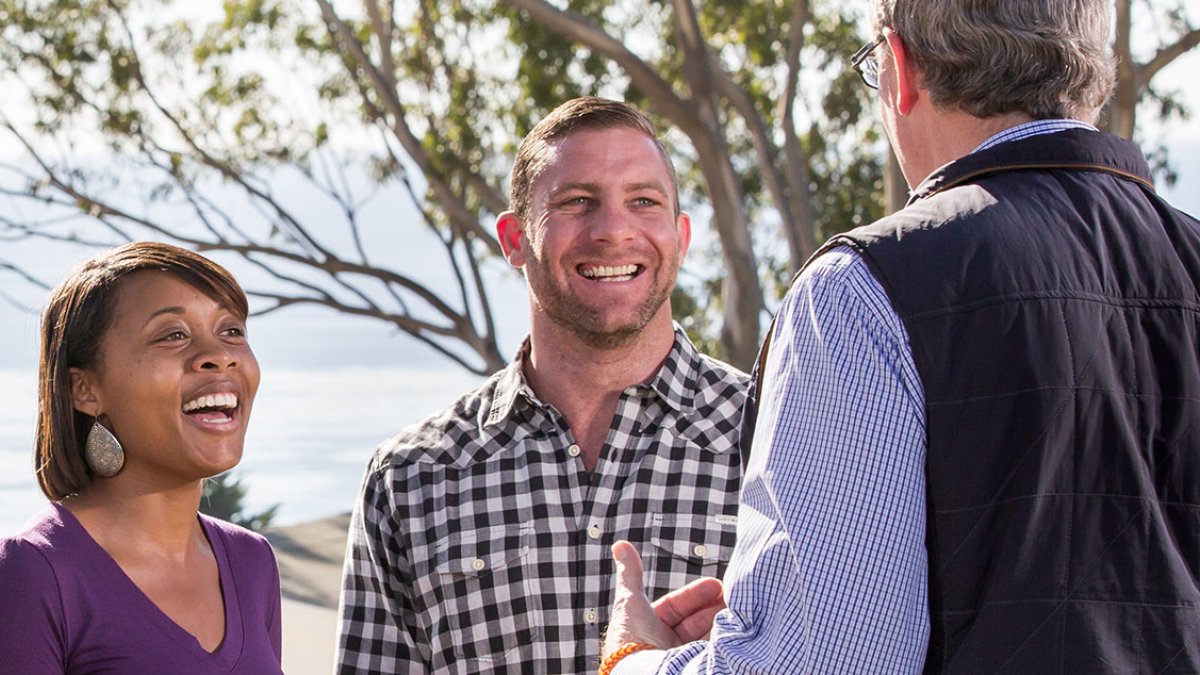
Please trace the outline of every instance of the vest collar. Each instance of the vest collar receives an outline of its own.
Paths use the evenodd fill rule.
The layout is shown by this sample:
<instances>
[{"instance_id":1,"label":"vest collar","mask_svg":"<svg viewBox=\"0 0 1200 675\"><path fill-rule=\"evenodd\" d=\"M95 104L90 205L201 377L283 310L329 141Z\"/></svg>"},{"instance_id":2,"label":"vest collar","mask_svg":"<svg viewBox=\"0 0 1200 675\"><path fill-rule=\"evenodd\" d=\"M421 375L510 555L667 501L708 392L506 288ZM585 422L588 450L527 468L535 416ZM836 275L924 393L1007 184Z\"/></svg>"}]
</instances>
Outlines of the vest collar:
<instances>
[{"instance_id":1,"label":"vest collar","mask_svg":"<svg viewBox=\"0 0 1200 675\"><path fill-rule=\"evenodd\" d=\"M912 193L908 201L909 205L955 186L976 181L985 176L1005 171L1063 169L1104 171L1140 183L1150 190L1155 191L1150 169L1138 147L1130 142L1112 135L1083 129L1069 129L1049 134L1045 134L1003 143L968 155L948 163L926 178Z\"/></svg>"}]
</instances>

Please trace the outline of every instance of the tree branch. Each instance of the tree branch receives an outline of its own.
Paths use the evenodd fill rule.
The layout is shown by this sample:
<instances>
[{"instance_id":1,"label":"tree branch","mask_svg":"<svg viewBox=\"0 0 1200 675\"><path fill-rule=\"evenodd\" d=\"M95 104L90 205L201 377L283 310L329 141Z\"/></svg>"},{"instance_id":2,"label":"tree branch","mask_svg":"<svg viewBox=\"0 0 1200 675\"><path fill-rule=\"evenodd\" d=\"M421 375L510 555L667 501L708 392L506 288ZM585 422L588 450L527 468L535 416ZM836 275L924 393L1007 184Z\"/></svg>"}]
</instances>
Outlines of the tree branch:
<instances>
[{"instance_id":1,"label":"tree branch","mask_svg":"<svg viewBox=\"0 0 1200 675\"><path fill-rule=\"evenodd\" d=\"M408 156L418 165L452 224L463 232L484 242L495 255L502 255L498 241L482 228L477 219L438 175L428 154L407 125L405 108L399 99L394 88L389 87L385 77L372 63L348 25L334 11L329 0L317 0L328 28L349 55L348 67L352 62L372 84L373 89L386 106L391 118L390 128Z\"/></svg>"},{"instance_id":2,"label":"tree branch","mask_svg":"<svg viewBox=\"0 0 1200 675\"><path fill-rule=\"evenodd\" d=\"M659 113L673 121L686 131L695 131L697 121L689 104L678 95L669 83L658 75L649 65L620 42L576 12L558 9L544 0L503 0L506 4L526 12L533 19L548 29L580 44L597 53L607 57L623 69L632 84L645 94Z\"/></svg>"},{"instance_id":3,"label":"tree branch","mask_svg":"<svg viewBox=\"0 0 1200 675\"><path fill-rule=\"evenodd\" d=\"M1181 56L1200 44L1200 30L1194 29L1182 35L1177 41L1158 50L1151 59L1140 67L1140 83L1143 91L1154 76L1163 68Z\"/></svg>"}]
</instances>

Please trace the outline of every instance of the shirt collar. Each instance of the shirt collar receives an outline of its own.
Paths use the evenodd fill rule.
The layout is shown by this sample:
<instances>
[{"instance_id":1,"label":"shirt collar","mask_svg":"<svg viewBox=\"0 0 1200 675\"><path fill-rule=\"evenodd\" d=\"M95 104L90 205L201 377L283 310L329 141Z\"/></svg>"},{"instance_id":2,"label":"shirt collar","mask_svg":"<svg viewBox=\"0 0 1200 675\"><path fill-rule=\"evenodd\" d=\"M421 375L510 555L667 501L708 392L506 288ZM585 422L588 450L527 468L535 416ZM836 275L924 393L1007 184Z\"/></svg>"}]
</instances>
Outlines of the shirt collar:
<instances>
[{"instance_id":1,"label":"shirt collar","mask_svg":"<svg viewBox=\"0 0 1200 675\"><path fill-rule=\"evenodd\" d=\"M498 375L490 405L484 416L483 426L486 427L501 423L512 415L519 399L524 398L535 405L542 406L525 380L523 365L530 346L529 338L527 335L518 348L514 357L510 362Z\"/></svg>"},{"instance_id":2,"label":"shirt collar","mask_svg":"<svg viewBox=\"0 0 1200 675\"><path fill-rule=\"evenodd\" d=\"M674 342L669 352L653 378L646 385L636 384L631 386L654 392L669 407L681 413L695 410L695 397L699 383L701 357L681 327L676 323L674 327ZM486 427L501 423L513 414L521 400L538 407L547 407L537 397L525 378L523 365L530 346L528 335L522 342L513 359L498 375L490 405L484 416L482 426Z\"/></svg>"},{"instance_id":3,"label":"shirt collar","mask_svg":"<svg viewBox=\"0 0 1200 675\"><path fill-rule=\"evenodd\" d=\"M695 398L700 385L700 356L681 326L674 323L674 342L670 351L656 374L647 385L651 390L655 391L666 404L677 412L684 413L693 411L696 407Z\"/></svg>"},{"instance_id":4,"label":"shirt collar","mask_svg":"<svg viewBox=\"0 0 1200 675\"><path fill-rule=\"evenodd\" d=\"M1007 142L1044 134L1053 133L1070 129L1085 129L1093 131L1099 131L1095 126L1078 120L1070 119L1045 119L1027 122L1003 130L989 137L970 152L974 153Z\"/></svg>"}]
</instances>

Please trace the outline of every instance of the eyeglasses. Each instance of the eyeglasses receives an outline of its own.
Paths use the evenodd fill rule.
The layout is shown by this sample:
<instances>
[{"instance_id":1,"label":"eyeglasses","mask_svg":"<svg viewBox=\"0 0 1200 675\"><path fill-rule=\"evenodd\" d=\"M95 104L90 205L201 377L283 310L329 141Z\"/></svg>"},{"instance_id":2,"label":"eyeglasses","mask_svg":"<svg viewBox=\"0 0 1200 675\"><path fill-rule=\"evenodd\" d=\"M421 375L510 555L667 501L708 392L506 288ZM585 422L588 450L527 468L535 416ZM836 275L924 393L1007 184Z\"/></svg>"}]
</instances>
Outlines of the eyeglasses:
<instances>
[{"instance_id":1,"label":"eyeglasses","mask_svg":"<svg viewBox=\"0 0 1200 675\"><path fill-rule=\"evenodd\" d=\"M851 66L860 76L865 84L872 89L879 89L879 67L878 62L873 53L876 48L885 41L886 37L881 34L873 41L861 47L851 58Z\"/></svg>"}]
</instances>

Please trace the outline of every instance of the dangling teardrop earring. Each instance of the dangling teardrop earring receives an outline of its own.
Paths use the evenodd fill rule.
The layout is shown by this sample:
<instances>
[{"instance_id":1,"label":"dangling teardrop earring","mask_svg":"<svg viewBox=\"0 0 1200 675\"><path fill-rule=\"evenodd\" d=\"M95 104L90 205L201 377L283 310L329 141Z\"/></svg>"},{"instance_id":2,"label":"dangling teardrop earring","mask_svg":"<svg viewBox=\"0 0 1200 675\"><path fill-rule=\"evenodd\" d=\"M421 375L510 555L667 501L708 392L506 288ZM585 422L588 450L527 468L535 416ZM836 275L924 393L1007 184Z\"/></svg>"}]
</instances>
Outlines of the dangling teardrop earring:
<instances>
[{"instance_id":1,"label":"dangling teardrop earring","mask_svg":"<svg viewBox=\"0 0 1200 675\"><path fill-rule=\"evenodd\" d=\"M98 413L94 423L88 434L85 445L85 460L93 472L104 477L111 477L117 474L123 467L125 459L123 448L118 440L99 420L100 415Z\"/></svg>"}]
</instances>

